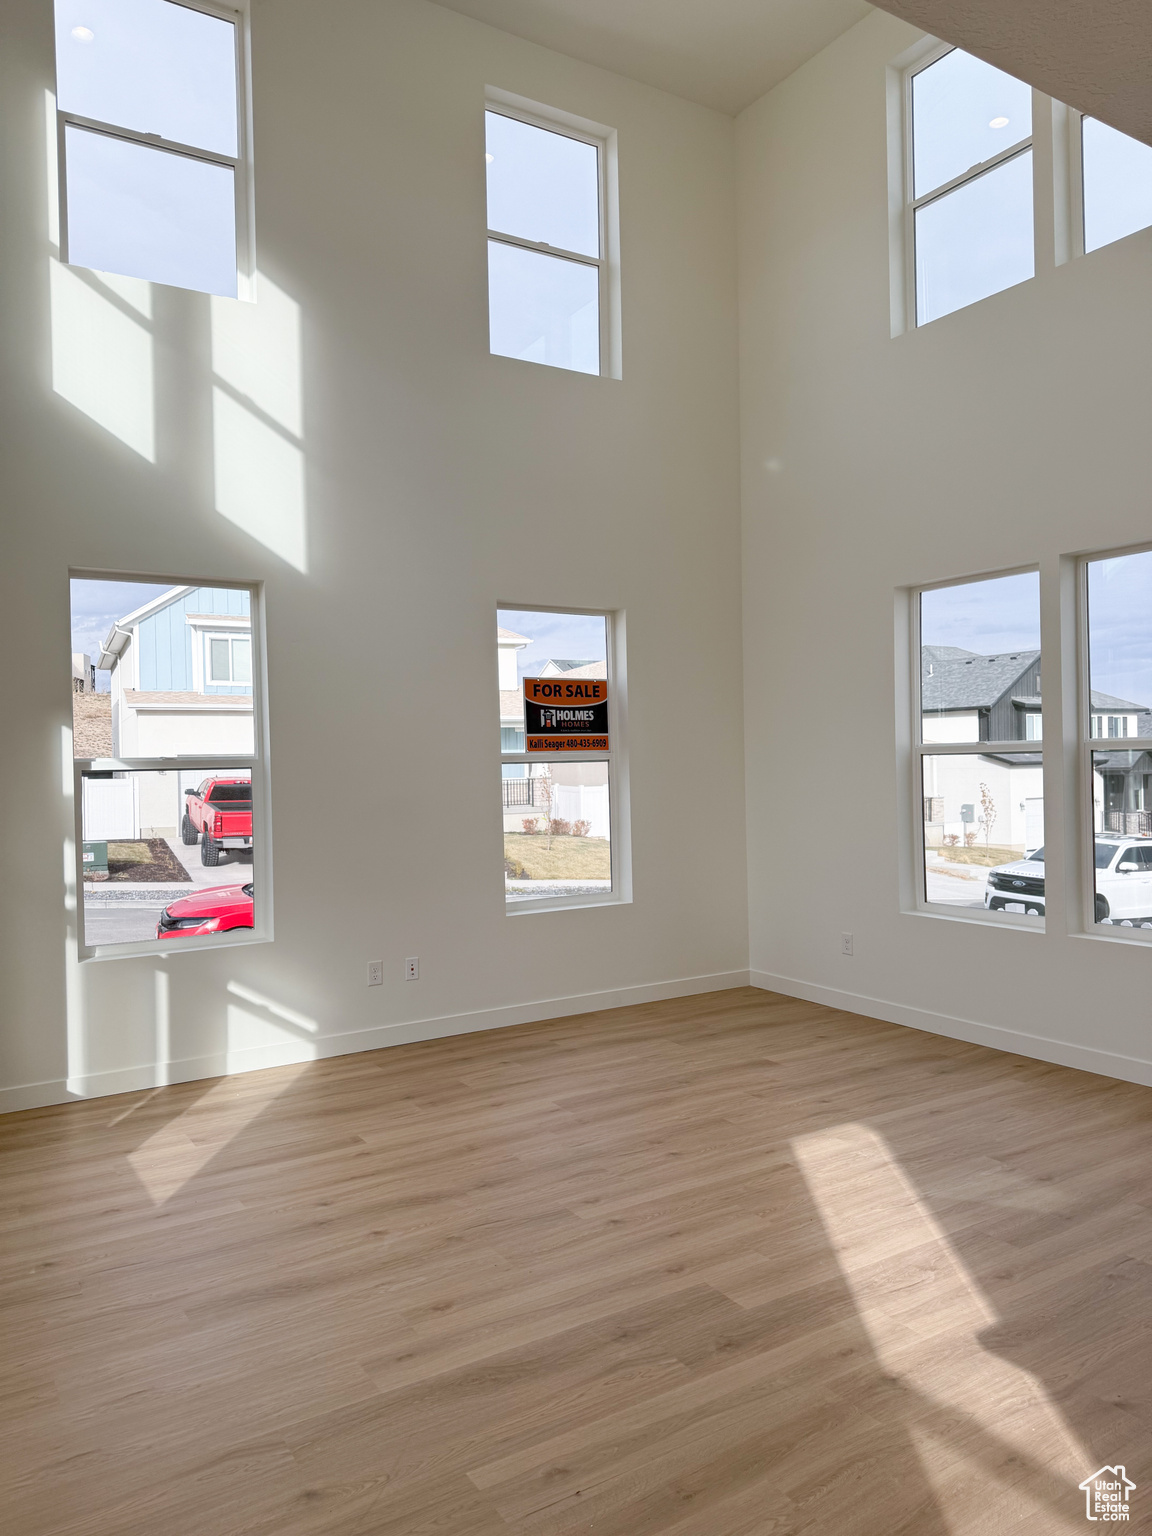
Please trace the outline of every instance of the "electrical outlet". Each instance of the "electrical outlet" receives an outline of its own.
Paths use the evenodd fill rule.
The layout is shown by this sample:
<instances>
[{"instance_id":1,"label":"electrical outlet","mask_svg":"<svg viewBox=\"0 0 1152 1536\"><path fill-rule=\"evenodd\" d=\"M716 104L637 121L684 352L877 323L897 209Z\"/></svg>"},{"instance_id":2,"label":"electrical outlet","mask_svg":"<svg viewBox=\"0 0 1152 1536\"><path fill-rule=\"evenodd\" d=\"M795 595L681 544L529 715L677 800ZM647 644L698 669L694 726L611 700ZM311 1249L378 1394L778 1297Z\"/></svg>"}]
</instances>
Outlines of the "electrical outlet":
<instances>
[{"instance_id":1,"label":"electrical outlet","mask_svg":"<svg viewBox=\"0 0 1152 1536\"><path fill-rule=\"evenodd\" d=\"M853 934L850 932L843 932L840 937L840 953L844 956L850 957L853 956Z\"/></svg>"},{"instance_id":2,"label":"electrical outlet","mask_svg":"<svg viewBox=\"0 0 1152 1536\"><path fill-rule=\"evenodd\" d=\"M405 963L406 968L405 975L405 979L410 980L418 980L420 975L419 962L419 957L407 957Z\"/></svg>"},{"instance_id":3,"label":"electrical outlet","mask_svg":"<svg viewBox=\"0 0 1152 1536\"><path fill-rule=\"evenodd\" d=\"M382 960L375 962L370 962L368 966L368 986L378 986L383 985L383 972L384 968Z\"/></svg>"}]
</instances>

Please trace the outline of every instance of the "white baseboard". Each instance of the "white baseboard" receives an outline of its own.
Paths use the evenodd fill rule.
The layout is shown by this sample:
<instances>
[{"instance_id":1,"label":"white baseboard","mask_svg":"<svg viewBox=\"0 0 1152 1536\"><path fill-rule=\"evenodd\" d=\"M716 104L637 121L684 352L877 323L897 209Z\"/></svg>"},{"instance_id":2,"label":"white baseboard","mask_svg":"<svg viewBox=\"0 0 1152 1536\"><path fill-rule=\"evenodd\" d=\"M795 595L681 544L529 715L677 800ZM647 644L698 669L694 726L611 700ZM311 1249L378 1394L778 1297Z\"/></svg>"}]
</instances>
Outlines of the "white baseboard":
<instances>
[{"instance_id":1,"label":"white baseboard","mask_svg":"<svg viewBox=\"0 0 1152 1536\"><path fill-rule=\"evenodd\" d=\"M741 970L626 987L388 1025L240 1051L218 1053L160 1064L152 1063L75 1078L52 1080L0 1089L0 1114L83 1099L147 1090L168 1084L199 1080L420 1041L506 1027L749 985L749 971Z\"/></svg>"},{"instance_id":2,"label":"white baseboard","mask_svg":"<svg viewBox=\"0 0 1152 1536\"><path fill-rule=\"evenodd\" d=\"M749 971L749 985L841 1010L1064 1066L1116 1078L1144 1086L1152 1086L1152 1061L1006 1028L981 1023L761 971Z\"/></svg>"}]
</instances>

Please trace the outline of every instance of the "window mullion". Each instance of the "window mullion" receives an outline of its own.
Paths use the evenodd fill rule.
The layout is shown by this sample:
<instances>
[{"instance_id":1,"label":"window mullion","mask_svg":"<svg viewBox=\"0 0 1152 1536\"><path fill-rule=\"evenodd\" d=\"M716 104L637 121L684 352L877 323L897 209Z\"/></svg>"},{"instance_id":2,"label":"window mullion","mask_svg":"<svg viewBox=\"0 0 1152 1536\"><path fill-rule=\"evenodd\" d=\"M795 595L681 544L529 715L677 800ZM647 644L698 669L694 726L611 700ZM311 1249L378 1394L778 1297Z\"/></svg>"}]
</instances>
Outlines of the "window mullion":
<instances>
[{"instance_id":1,"label":"window mullion","mask_svg":"<svg viewBox=\"0 0 1152 1536\"><path fill-rule=\"evenodd\" d=\"M577 262L598 268L604 265L603 257L593 257L551 245L545 242L536 242L495 230L489 228L488 235L489 239L539 253Z\"/></svg>"},{"instance_id":2,"label":"window mullion","mask_svg":"<svg viewBox=\"0 0 1152 1536\"><path fill-rule=\"evenodd\" d=\"M972 166L951 180L910 200L913 211L948 194L990 172L1033 147L1033 136L1029 135L996 156Z\"/></svg>"},{"instance_id":3,"label":"window mullion","mask_svg":"<svg viewBox=\"0 0 1152 1536\"><path fill-rule=\"evenodd\" d=\"M155 134L146 134L118 125L81 116L72 112L61 110L60 114L65 123L90 131L104 134L111 137L129 140L144 147L155 148L236 169L239 159L218 152L169 140Z\"/></svg>"}]
</instances>

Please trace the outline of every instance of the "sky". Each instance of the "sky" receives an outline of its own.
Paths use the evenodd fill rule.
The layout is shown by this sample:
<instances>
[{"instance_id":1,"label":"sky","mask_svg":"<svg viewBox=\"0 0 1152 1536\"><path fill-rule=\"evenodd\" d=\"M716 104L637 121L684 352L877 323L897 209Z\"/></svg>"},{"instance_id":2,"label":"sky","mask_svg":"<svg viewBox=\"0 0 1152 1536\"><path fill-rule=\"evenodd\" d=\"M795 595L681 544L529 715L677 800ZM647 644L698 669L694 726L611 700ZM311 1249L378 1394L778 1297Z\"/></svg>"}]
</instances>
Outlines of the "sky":
<instances>
[{"instance_id":1,"label":"sky","mask_svg":"<svg viewBox=\"0 0 1152 1536\"><path fill-rule=\"evenodd\" d=\"M1088 563L1090 687L1152 709L1152 551L1148 552ZM983 655L1039 647L1039 576L1034 572L924 591L921 601L921 643L957 646Z\"/></svg>"},{"instance_id":2,"label":"sky","mask_svg":"<svg viewBox=\"0 0 1152 1536\"><path fill-rule=\"evenodd\" d=\"M923 645L950 645L987 655L1008 651L1040 649L1039 576L1033 572L936 589L922 593L921 602L921 640Z\"/></svg>"},{"instance_id":3,"label":"sky","mask_svg":"<svg viewBox=\"0 0 1152 1536\"><path fill-rule=\"evenodd\" d=\"M603 616L503 610L498 612L498 625L533 640L533 644L518 652L518 677L531 676L547 659L570 660L602 660L606 658L606 623Z\"/></svg>"},{"instance_id":4,"label":"sky","mask_svg":"<svg viewBox=\"0 0 1152 1536\"><path fill-rule=\"evenodd\" d=\"M170 584L156 584L116 581L73 579L71 583L71 651L87 653L95 665L103 641L115 620L123 617L171 588ZM98 671L96 675L97 692L108 692L110 687L110 673Z\"/></svg>"},{"instance_id":5,"label":"sky","mask_svg":"<svg viewBox=\"0 0 1152 1536\"><path fill-rule=\"evenodd\" d=\"M1152 709L1152 552L1089 563L1089 642L1091 687Z\"/></svg>"}]
</instances>

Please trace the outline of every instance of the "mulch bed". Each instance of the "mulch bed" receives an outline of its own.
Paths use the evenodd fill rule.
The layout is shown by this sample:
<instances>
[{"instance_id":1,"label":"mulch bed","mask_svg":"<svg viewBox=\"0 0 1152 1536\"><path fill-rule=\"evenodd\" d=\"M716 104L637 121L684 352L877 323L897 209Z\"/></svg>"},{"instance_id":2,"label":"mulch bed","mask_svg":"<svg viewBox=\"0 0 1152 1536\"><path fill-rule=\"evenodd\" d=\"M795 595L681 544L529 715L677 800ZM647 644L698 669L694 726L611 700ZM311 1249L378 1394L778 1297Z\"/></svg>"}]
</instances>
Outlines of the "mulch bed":
<instances>
[{"instance_id":1,"label":"mulch bed","mask_svg":"<svg viewBox=\"0 0 1152 1536\"><path fill-rule=\"evenodd\" d=\"M128 842L110 842L108 849L109 872L106 880L85 872L84 879L86 883L138 882L163 884L192 883L192 877L162 837ZM141 858L141 850L146 850L147 859Z\"/></svg>"}]
</instances>

